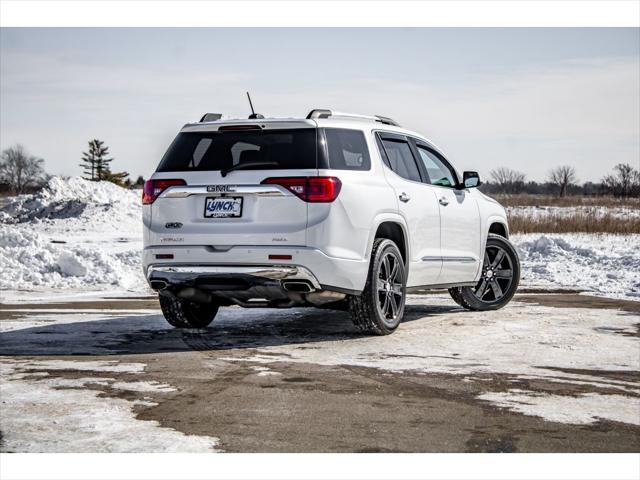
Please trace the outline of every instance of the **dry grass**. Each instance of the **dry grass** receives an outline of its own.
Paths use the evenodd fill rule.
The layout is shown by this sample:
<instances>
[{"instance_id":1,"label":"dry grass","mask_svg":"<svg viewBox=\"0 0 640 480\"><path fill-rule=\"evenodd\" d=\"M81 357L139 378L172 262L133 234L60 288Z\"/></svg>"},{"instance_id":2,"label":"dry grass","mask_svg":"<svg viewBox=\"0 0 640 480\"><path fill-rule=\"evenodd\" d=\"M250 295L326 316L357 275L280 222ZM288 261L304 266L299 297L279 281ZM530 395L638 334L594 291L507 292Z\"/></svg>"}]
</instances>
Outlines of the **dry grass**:
<instances>
[{"instance_id":1,"label":"dry grass","mask_svg":"<svg viewBox=\"0 0 640 480\"><path fill-rule=\"evenodd\" d=\"M587 213L578 212L569 216L564 215L560 216L551 214L535 218L527 216L513 215L509 215L509 225L511 233L601 233L624 234L640 234L640 218L622 218L610 216L598 216L593 213Z\"/></svg>"},{"instance_id":2,"label":"dry grass","mask_svg":"<svg viewBox=\"0 0 640 480\"><path fill-rule=\"evenodd\" d=\"M498 195L490 195L506 207L529 206L545 206L568 207L592 206L613 207L623 207L640 208L640 198L618 199L612 196L567 196L562 198L548 195L517 194L513 195L500 194Z\"/></svg>"},{"instance_id":3,"label":"dry grass","mask_svg":"<svg viewBox=\"0 0 640 480\"><path fill-rule=\"evenodd\" d=\"M510 212L509 217L509 225L511 233L601 233L624 234L640 234L640 218L636 215L621 215L620 209L640 209L640 198L620 200L612 196L569 196L561 198L547 195L516 194L518 195L497 195L493 196L505 207L582 207L573 212L549 212L540 215L530 216L523 212ZM603 209L594 207L603 207L617 210L616 215L603 213Z\"/></svg>"}]
</instances>

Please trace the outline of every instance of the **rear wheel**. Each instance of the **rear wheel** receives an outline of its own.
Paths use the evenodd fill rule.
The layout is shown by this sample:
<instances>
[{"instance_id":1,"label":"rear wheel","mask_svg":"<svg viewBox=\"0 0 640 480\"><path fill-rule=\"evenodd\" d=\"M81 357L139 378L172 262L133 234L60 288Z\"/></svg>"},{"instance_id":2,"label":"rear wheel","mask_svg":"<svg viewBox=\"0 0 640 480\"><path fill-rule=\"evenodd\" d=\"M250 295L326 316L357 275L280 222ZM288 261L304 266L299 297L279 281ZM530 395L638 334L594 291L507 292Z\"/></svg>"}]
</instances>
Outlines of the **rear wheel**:
<instances>
[{"instance_id":1,"label":"rear wheel","mask_svg":"<svg viewBox=\"0 0 640 480\"><path fill-rule=\"evenodd\" d=\"M395 243L387 239L376 239L372 251L367 282L361 295L350 297L349 308L354 325L364 332L379 335L387 335L393 332L398 326L404 315L406 291L406 275L403 259Z\"/></svg>"},{"instance_id":2,"label":"rear wheel","mask_svg":"<svg viewBox=\"0 0 640 480\"><path fill-rule=\"evenodd\" d=\"M167 295L160 294L159 299L162 312L168 323L177 328L203 328L207 326L212 322L216 315L218 310L218 305L214 304L199 304L180 299Z\"/></svg>"},{"instance_id":3,"label":"rear wheel","mask_svg":"<svg viewBox=\"0 0 640 480\"><path fill-rule=\"evenodd\" d=\"M495 310L503 307L511 300L518 287L520 275L520 266L518 256L513 246L506 238L496 235L490 234L486 244L481 277L477 284L473 287L457 287L449 289L451 297L460 305L469 310Z\"/></svg>"}]
</instances>

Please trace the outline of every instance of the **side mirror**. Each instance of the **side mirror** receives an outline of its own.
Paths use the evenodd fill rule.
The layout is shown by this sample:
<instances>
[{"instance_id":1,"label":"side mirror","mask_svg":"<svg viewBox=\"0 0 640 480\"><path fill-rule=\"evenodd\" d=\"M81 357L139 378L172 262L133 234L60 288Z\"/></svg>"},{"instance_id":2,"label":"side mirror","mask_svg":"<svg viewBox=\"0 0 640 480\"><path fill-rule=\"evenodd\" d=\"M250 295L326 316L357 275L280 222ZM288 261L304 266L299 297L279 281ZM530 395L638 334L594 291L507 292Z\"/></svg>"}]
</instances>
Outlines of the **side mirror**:
<instances>
[{"instance_id":1,"label":"side mirror","mask_svg":"<svg viewBox=\"0 0 640 480\"><path fill-rule=\"evenodd\" d=\"M480 186L481 184L480 178L478 173L473 171L465 171L463 174L463 188L474 188Z\"/></svg>"}]
</instances>

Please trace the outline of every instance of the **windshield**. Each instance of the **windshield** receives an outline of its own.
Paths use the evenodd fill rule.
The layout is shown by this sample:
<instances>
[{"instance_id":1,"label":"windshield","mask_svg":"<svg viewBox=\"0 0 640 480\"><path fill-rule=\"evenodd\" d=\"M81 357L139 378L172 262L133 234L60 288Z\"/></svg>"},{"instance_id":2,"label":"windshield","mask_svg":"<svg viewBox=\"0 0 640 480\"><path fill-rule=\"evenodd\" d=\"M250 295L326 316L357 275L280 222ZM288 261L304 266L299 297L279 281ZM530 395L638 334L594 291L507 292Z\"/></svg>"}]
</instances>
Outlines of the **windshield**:
<instances>
[{"instance_id":1,"label":"windshield","mask_svg":"<svg viewBox=\"0 0 640 480\"><path fill-rule=\"evenodd\" d=\"M252 170L285 169L317 169L316 128L307 129L234 131L216 132L183 132L178 135L163 157L157 170L159 172L188 171L209 171L226 170L244 163L243 169Z\"/></svg>"}]
</instances>

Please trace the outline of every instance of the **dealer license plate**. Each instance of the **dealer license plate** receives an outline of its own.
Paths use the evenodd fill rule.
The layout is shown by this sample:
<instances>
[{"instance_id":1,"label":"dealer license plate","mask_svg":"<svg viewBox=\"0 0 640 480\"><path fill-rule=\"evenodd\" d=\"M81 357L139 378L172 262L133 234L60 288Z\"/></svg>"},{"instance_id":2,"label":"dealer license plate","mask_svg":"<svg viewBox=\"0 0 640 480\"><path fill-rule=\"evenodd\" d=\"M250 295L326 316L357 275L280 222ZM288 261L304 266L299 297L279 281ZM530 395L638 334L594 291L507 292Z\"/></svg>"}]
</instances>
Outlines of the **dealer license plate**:
<instances>
[{"instance_id":1,"label":"dealer license plate","mask_svg":"<svg viewBox=\"0 0 640 480\"><path fill-rule=\"evenodd\" d=\"M242 207L243 197L207 197L205 201L204 218L227 218L242 217Z\"/></svg>"}]
</instances>

